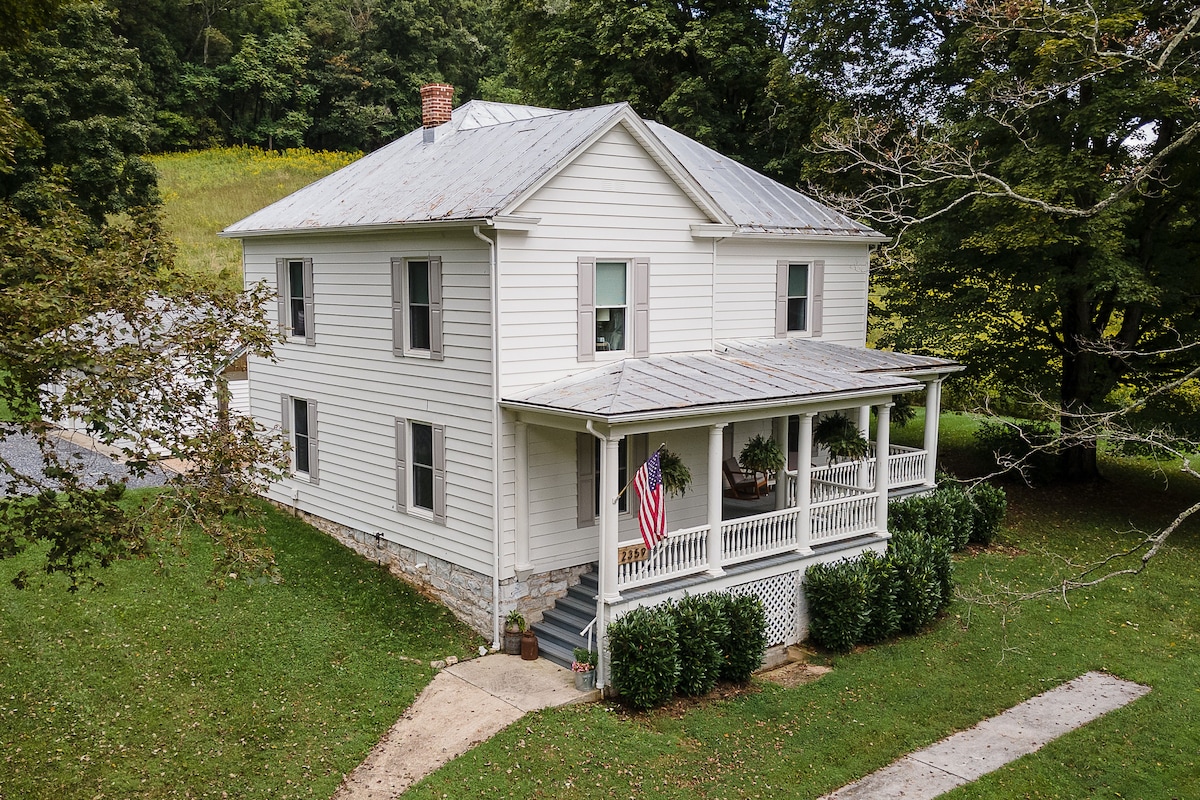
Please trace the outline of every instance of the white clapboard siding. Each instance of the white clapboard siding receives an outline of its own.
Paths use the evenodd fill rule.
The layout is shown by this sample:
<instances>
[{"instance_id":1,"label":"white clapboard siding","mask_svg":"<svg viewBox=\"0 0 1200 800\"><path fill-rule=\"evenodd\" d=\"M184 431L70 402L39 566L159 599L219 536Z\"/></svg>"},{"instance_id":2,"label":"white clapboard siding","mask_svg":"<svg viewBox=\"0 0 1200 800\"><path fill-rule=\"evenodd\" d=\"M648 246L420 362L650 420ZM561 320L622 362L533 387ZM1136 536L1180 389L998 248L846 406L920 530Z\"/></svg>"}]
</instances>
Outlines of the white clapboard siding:
<instances>
[{"instance_id":1,"label":"white clapboard siding","mask_svg":"<svg viewBox=\"0 0 1200 800\"><path fill-rule=\"evenodd\" d=\"M274 237L244 240L246 282L273 281L275 258L313 258L315 346L289 342L277 348L275 362L250 359L250 405L257 420L267 426L278 425L280 393L318 402L319 485L308 484L302 477L290 477L270 489L269 496L289 504L297 491L301 510L368 533L379 532L402 545L485 574L492 573L493 487L490 264L488 248L468 231L367 235ZM392 354L391 258L436 256L443 260L444 361L400 357ZM446 524L396 509L395 421L396 417L445 425Z\"/></svg>"},{"instance_id":2,"label":"white clapboard siding","mask_svg":"<svg viewBox=\"0 0 1200 800\"><path fill-rule=\"evenodd\" d=\"M578 361L578 317L577 257L620 260L647 257L650 262L649 343L651 354L709 348L711 341L711 243L692 238L690 226L710 221L622 126L616 126L519 206L518 213L541 219L532 232L502 235L500 251L500 332L502 392L535 386L596 365Z\"/></svg>"},{"instance_id":3,"label":"white clapboard siding","mask_svg":"<svg viewBox=\"0 0 1200 800\"><path fill-rule=\"evenodd\" d=\"M822 340L855 346L864 346L866 337L866 311L868 284L868 249L865 243L826 243L807 241L747 241L743 239L728 239L717 243L717 269L714 323L717 339L754 338L772 337L774 333L777 262L781 260L809 263L819 259L825 261Z\"/></svg>"}]
</instances>

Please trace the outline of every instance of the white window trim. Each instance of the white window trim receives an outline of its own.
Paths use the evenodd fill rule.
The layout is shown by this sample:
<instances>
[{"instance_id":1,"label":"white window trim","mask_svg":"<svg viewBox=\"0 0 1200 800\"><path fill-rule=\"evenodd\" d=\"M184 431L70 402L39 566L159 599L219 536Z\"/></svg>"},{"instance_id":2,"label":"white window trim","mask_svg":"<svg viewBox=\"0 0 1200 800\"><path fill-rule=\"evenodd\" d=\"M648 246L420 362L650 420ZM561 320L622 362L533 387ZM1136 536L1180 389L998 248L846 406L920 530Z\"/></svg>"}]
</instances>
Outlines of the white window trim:
<instances>
[{"instance_id":1,"label":"white window trim","mask_svg":"<svg viewBox=\"0 0 1200 800\"><path fill-rule=\"evenodd\" d=\"M278 323L280 332L291 342L302 343L310 346L315 344L315 307L313 279L313 258L284 257L276 259L278 311ZM293 334L291 321L292 282L290 276L292 263L301 263L302 271L305 331L303 335Z\"/></svg>"},{"instance_id":2,"label":"white window trim","mask_svg":"<svg viewBox=\"0 0 1200 800\"><path fill-rule=\"evenodd\" d=\"M392 257L391 262L392 317L393 354L402 357L444 360L444 327L443 314L444 308L443 285L444 270L441 257L432 255L414 255L405 257ZM426 262L429 272L429 305L430 347L417 349L412 346L409 294L409 265L414 262Z\"/></svg>"},{"instance_id":3,"label":"white window trim","mask_svg":"<svg viewBox=\"0 0 1200 800\"><path fill-rule=\"evenodd\" d=\"M650 258L643 256L582 256L577 258L578 294L578 336L577 359L582 362L605 361L631 357L640 358L649 356ZM624 263L626 267L626 290L624 346L622 350L598 351L596 347L596 324L598 308L597 304L596 267L598 263Z\"/></svg>"},{"instance_id":4,"label":"white window trim","mask_svg":"<svg viewBox=\"0 0 1200 800\"><path fill-rule=\"evenodd\" d=\"M281 393L281 430L289 446L289 477L315 485L319 484L319 446L318 423L318 403L314 400ZM295 435L292 424L294 401L305 401L308 419L308 453L309 467L307 471L300 471L297 466Z\"/></svg>"},{"instance_id":5,"label":"white window trim","mask_svg":"<svg viewBox=\"0 0 1200 800\"><path fill-rule=\"evenodd\" d=\"M781 259L777 261L775 338L816 338L821 336L823 331L825 267L825 261L821 259ZM794 265L807 267L806 328L802 330L788 330L787 310L790 269Z\"/></svg>"},{"instance_id":6,"label":"white window trim","mask_svg":"<svg viewBox=\"0 0 1200 800\"><path fill-rule=\"evenodd\" d=\"M409 515L442 524L446 523L446 461L445 426L420 420L395 418L396 478L397 510ZM413 425L424 425L432 428L433 440L433 510L415 504L410 500L415 496L414 485L415 474L412 447L413 440L412 429Z\"/></svg>"}]
</instances>

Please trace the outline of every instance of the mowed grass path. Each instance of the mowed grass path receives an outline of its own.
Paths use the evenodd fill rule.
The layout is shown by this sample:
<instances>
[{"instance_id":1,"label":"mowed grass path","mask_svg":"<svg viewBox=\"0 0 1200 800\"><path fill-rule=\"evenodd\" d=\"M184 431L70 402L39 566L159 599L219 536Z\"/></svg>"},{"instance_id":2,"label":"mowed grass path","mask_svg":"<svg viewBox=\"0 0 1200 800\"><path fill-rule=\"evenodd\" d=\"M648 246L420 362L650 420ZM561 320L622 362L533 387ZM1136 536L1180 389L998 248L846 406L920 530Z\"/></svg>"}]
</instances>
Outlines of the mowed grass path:
<instances>
[{"instance_id":1,"label":"mowed grass path","mask_svg":"<svg viewBox=\"0 0 1200 800\"><path fill-rule=\"evenodd\" d=\"M236 240L219 239L217 233L237 221L302 187L356 160L360 154L314 151L299 149L276 152L243 147L235 147L156 156L151 159L158 172L167 229L178 245L177 265L187 272L216 275L228 285L240 287L242 280L240 243Z\"/></svg>"},{"instance_id":2,"label":"mowed grass path","mask_svg":"<svg viewBox=\"0 0 1200 800\"><path fill-rule=\"evenodd\" d=\"M1065 736L1039 751L952 793L946 798L1200 798L1200 525L1193 523L1137 578L1120 578L1063 599L1052 596L1011 608L959 599L929 632L844 656L816 655L835 669L816 683L789 689L758 681L750 694L676 710L630 715L615 706L601 705L538 712L442 769L409 791L405 798L508 797L531 798L815 798L1089 670L1101 670L1154 687L1149 696ZM1031 490L1009 485L1012 512L1001 542L991 550L956 557L956 573L962 592L977 599L1051 585L1067 571L1066 561L1090 561L1136 542L1133 526L1156 527L1200 496L1200 486L1176 476L1165 491L1161 479L1141 464L1107 462L1111 484L1095 489ZM979 462L969 448L970 418L949 416L942 421L950 445L963 445L947 461Z\"/></svg>"},{"instance_id":3,"label":"mowed grass path","mask_svg":"<svg viewBox=\"0 0 1200 800\"><path fill-rule=\"evenodd\" d=\"M430 659L469 656L482 641L446 611L322 534L272 510L266 542L274 547L284 583L251 586L233 579L224 590L210 585L212 562L205 542L193 539L186 562L161 571L149 560L121 563L100 574L104 587L69 595L57 579L19 592L8 583L29 557L0 561L0 797L10 800L33 798L328 797L432 678Z\"/></svg>"}]
</instances>

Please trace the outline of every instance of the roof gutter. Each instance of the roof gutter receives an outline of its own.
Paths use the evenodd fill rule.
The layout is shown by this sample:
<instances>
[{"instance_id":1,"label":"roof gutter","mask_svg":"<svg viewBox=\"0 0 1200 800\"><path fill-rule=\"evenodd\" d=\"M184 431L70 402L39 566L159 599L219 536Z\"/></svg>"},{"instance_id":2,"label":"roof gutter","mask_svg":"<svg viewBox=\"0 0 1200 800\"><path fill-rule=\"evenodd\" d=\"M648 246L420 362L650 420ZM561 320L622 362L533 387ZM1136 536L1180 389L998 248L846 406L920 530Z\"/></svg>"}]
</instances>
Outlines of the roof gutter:
<instances>
[{"instance_id":1,"label":"roof gutter","mask_svg":"<svg viewBox=\"0 0 1200 800\"><path fill-rule=\"evenodd\" d=\"M216 234L222 238L237 239L301 235L340 235L403 230L419 230L425 228L473 228L486 227L497 230L530 230L541 221L539 217L528 217L517 215L494 215L486 217L478 217L459 219L442 219L357 225L325 226L314 225L313 227L299 228L264 229L241 231L227 229Z\"/></svg>"}]
</instances>

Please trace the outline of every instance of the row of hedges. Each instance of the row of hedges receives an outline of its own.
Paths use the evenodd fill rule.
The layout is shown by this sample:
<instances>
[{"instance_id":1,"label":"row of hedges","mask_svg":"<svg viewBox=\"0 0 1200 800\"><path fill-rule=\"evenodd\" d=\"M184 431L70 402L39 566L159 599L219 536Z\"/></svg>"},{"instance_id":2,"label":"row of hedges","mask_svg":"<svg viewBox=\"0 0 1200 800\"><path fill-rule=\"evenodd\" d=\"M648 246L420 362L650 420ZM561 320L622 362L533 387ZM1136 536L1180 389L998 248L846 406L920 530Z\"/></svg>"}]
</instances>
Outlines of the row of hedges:
<instances>
[{"instance_id":1,"label":"row of hedges","mask_svg":"<svg viewBox=\"0 0 1200 800\"><path fill-rule=\"evenodd\" d=\"M856 558L812 566L806 571L804 588L809 610L809 636L814 643L836 652L847 652L858 644L876 643L897 634L912 634L930 623L949 602L953 594L952 551L964 549L969 542L990 544L999 528L1007 505L1004 492L985 483L967 493L952 484L931 494L891 504L888 523L892 533L885 556L870 551Z\"/></svg>"},{"instance_id":2,"label":"row of hedges","mask_svg":"<svg viewBox=\"0 0 1200 800\"><path fill-rule=\"evenodd\" d=\"M633 609L608 626L607 640L612 684L625 702L635 708L645 709L662 704L676 694L693 696L707 694L719 680L745 683L761 664L766 645L767 616L761 601L755 596L735 596L728 592L684 597L680 602Z\"/></svg>"}]
</instances>

